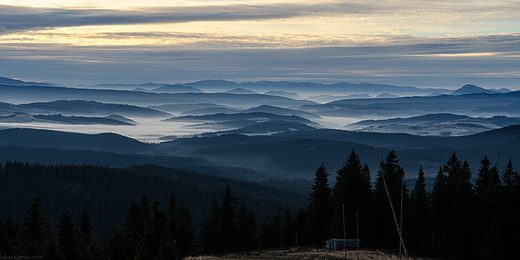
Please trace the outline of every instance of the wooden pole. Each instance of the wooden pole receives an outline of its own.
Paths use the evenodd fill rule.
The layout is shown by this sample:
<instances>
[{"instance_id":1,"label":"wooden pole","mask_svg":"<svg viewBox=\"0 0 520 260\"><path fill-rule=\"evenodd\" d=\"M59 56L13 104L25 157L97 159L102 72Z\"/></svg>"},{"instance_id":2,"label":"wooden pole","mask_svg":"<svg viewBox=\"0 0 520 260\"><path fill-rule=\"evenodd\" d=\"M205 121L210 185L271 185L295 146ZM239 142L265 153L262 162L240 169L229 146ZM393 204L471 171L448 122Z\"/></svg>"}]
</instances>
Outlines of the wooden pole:
<instances>
[{"instance_id":1,"label":"wooden pole","mask_svg":"<svg viewBox=\"0 0 520 260\"><path fill-rule=\"evenodd\" d=\"M298 235L297 230L295 234L295 239L296 251L298 251Z\"/></svg>"},{"instance_id":2,"label":"wooden pole","mask_svg":"<svg viewBox=\"0 0 520 260\"><path fill-rule=\"evenodd\" d=\"M344 249L343 247L344 253L344 259L348 259L346 257L346 236L345 219L345 215L344 204L342 204L343 220L343 225L344 241Z\"/></svg>"},{"instance_id":3,"label":"wooden pole","mask_svg":"<svg viewBox=\"0 0 520 260\"><path fill-rule=\"evenodd\" d=\"M385 189L389 202L393 216L396 227L399 235L400 241L403 247L405 255L408 259L408 255L407 250L404 243L400 229L392 202L390 196L387 186L386 181L384 177L384 172L381 165L377 149L377 147L375 147L376 154L380 171L381 171L383 181Z\"/></svg>"},{"instance_id":4,"label":"wooden pole","mask_svg":"<svg viewBox=\"0 0 520 260\"><path fill-rule=\"evenodd\" d=\"M403 212L403 201L404 183L404 173L402 176L401 188L401 192L400 209L400 237L402 237L402 230ZM402 240L400 240L399 247L399 259L403 258L402 257L401 250L402 252Z\"/></svg>"},{"instance_id":5,"label":"wooden pole","mask_svg":"<svg viewBox=\"0 0 520 260\"><path fill-rule=\"evenodd\" d=\"M359 249L360 247L359 242L360 244L359 239L359 235L358 218L358 212L356 209L356 229L357 237L356 235L357 242L356 240L357 253L356 251L357 256L357 260L359 260Z\"/></svg>"}]
</instances>

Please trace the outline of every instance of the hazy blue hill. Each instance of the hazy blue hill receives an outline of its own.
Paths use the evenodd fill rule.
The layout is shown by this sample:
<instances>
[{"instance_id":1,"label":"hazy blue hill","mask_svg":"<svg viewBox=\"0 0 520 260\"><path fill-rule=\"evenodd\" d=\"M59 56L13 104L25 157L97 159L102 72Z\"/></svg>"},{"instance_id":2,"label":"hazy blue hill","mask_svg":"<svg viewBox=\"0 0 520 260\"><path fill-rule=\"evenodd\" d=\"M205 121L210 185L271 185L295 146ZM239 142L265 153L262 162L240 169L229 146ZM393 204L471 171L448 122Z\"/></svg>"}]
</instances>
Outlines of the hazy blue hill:
<instances>
[{"instance_id":1,"label":"hazy blue hill","mask_svg":"<svg viewBox=\"0 0 520 260\"><path fill-rule=\"evenodd\" d=\"M150 83L144 83L140 84L99 84L88 86L89 88L93 88L97 89L101 88L106 89L114 89L129 90L139 88L147 90L152 90L150 89L158 88L165 85L166 84ZM81 86L84 87L86 86Z\"/></svg>"},{"instance_id":2,"label":"hazy blue hill","mask_svg":"<svg viewBox=\"0 0 520 260\"><path fill-rule=\"evenodd\" d=\"M177 84L173 85L165 85L161 87L154 89L150 91L161 93L205 93L201 90L190 86L180 84Z\"/></svg>"},{"instance_id":3,"label":"hazy blue hill","mask_svg":"<svg viewBox=\"0 0 520 260\"><path fill-rule=\"evenodd\" d=\"M306 99L322 103L326 103L339 100L348 99L358 99L371 98L371 96L367 94L352 94L347 96L327 95L321 95L311 96Z\"/></svg>"},{"instance_id":4,"label":"hazy blue hill","mask_svg":"<svg viewBox=\"0 0 520 260\"><path fill-rule=\"evenodd\" d=\"M72 116L54 115L35 115L32 117L39 119L51 121L66 124L75 124L88 125L93 124L114 125L133 125L133 124L118 120L109 118L93 117Z\"/></svg>"},{"instance_id":5,"label":"hazy blue hill","mask_svg":"<svg viewBox=\"0 0 520 260\"><path fill-rule=\"evenodd\" d=\"M33 103L17 105L16 107L21 109L25 112L32 113L60 113L74 115L106 115L117 114L125 116L146 117L164 117L171 116L171 114L152 109L129 105L104 103L92 101L78 100L66 101L68 100L57 100L59 101Z\"/></svg>"},{"instance_id":6,"label":"hazy blue hill","mask_svg":"<svg viewBox=\"0 0 520 260\"><path fill-rule=\"evenodd\" d=\"M287 115L285 116L293 115L302 117L307 118L320 118L319 116L312 113L307 112L293 109L276 107L277 106L262 105L262 106L251 108L246 111L251 112L261 112L274 114L279 115Z\"/></svg>"},{"instance_id":7,"label":"hazy blue hill","mask_svg":"<svg viewBox=\"0 0 520 260\"><path fill-rule=\"evenodd\" d=\"M180 113L183 115L203 115L222 114L229 114L240 113L244 110L232 109L234 108L218 107L208 107L204 108L196 109L188 111L187 111Z\"/></svg>"},{"instance_id":8,"label":"hazy blue hill","mask_svg":"<svg viewBox=\"0 0 520 260\"><path fill-rule=\"evenodd\" d=\"M498 92L496 91L485 89L484 88L469 84L467 84L462 87L458 89L451 93L451 95L455 95L472 94L478 93L493 94Z\"/></svg>"},{"instance_id":9,"label":"hazy blue hill","mask_svg":"<svg viewBox=\"0 0 520 260\"><path fill-rule=\"evenodd\" d=\"M240 94L240 95L247 94L245 95L250 94L258 94L260 93L255 92L254 91L242 88L234 88L236 89L227 90L223 93Z\"/></svg>"},{"instance_id":10,"label":"hazy blue hill","mask_svg":"<svg viewBox=\"0 0 520 260\"><path fill-rule=\"evenodd\" d=\"M268 95L280 96L289 98L294 99L301 99L301 98L298 94L294 92L278 91L269 91L263 94Z\"/></svg>"},{"instance_id":11,"label":"hazy blue hill","mask_svg":"<svg viewBox=\"0 0 520 260\"><path fill-rule=\"evenodd\" d=\"M260 105L262 106L250 108L245 110L241 110L224 107L206 107L198 109L191 110L181 113L184 115L199 115L224 114L232 114L245 113L260 112L273 114L278 115L290 116L293 115L306 118L320 118L320 116L307 112L298 110L267 105Z\"/></svg>"},{"instance_id":12,"label":"hazy blue hill","mask_svg":"<svg viewBox=\"0 0 520 260\"><path fill-rule=\"evenodd\" d=\"M16 86L0 85L0 90L2 102L22 103L61 100L95 100L98 102L103 102L129 104L151 106L149 105L200 103L210 103L222 105L252 107L267 104L285 107L298 106L312 104L315 102L300 100L294 100L282 97L256 94L254 95L240 95L225 93L180 93L176 94L162 93L164 94L133 91L119 90L93 89L82 89L59 87L27 86Z\"/></svg>"},{"instance_id":13,"label":"hazy blue hill","mask_svg":"<svg viewBox=\"0 0 520 260\"><path fill-rule=\"evenodd\" d=\"M208 88L214 87L223 88L235 88L239 85L236 82L223 80L203 80L199 81L190 83L186 83L189 85L198 86Z\"/></svg>"},{"instance_id":14,"label":"hazy blue hill","mask_svg":"<svg viewBox=\"0 0 520 260\"><path fill-rule=\"evenodd\" d=\"M381 84L363 83L357 84L344 82L331 84L325 84L306 82L274 81L243 82L239 83L222 80L205 80L186 84L193 86L206 89L211 89L234 88L238 87L250 89L257 92L276 91L282 90L298 92L302 91L307 92L312 92L316 93L341 95L346 94L359 93L357 94L366 93L377 94L385 92L388 92L396 94L417 95L426 95L434 92L438 92L448 94L452 92L451 90L443 89L425 89L407 86L397 86Z\"/></svg>"},{"instance_id":15,"label":"hazy blue hill","mask_svg":"<svg viewBox=\"0 0 520 260\"><path fill-rule=\"evenodd\" d=\"M29 147L41 147L80 150L105 151L112 152L139 153L148 150L150 145L138 141L133 139L116 134L111 133L97 134L93 135L53 131L47 130L25 129L5 129L0 131L0 147L14 146Z\"/></svg>"},{"instance_id":16,"label":"hazy blue hill","mask_svg":"<svg viewBox=\"0 0 520 260\"><path fill-rule=\"evenodd\" d=\"M169 147L165 153L172 152L176 156L178 151L190 151L189 156L204 158L217 162L222 166L251 168L258 171L271 173L273 177L278 176L292 176L292 178L312 178L315 168L323 161L331 171L336 171L344 161L345 157L353 147L373 170L377 169L374 147L378 147L383 159L390 149L395 149L400 158L402 165L410 176L414 176L421 165L430 176L435 175L439 167L444 164L454 151L461 155L461 159L469 161L473 167L478 167L481 159L487 155L500 166L504 165L511 156L515 165L520 163L520 158L514 157L520 147L520 126L513 126L501 129L464 137L423 137L406 134L365 133L334 130L324 130L289 132L267 136L260 136L250 137L233 135L190 139L180 139L160 145L160 149Z\"/></svg>"},{"instance_id":17,"label":"hazy blue hill","mask_svg":"<svg viewBox=\"0 0 520 260\"><path fill-rule=\"evenodd\" d=\"M430 114L426 115L407 118L396 118L381 120L364 120L350 125L354 125L366 126L370 125L377 125L400 124L414 124L435 123L458 120L469 119L472 117L467 116L451 114L447 113L440 113L438 114Z\"/></svg>"},{"instance_id":18,"label":"hazy blue hill","mask_svg":"<svg viewBox=\"0 0 520 260\"><path fill-rule=\"evenodd\" d=\"M479 117L473 117L443 113L441 114L430 114L421 116L406 118L395 118L383 120L366 120L351 124L347 126L350 129L355 129L359 131L390 133L394 132L407 133L418 135L448 135L461 136L474 134L480 132L513 125L520 125L520 118L516 117L496 116L487 118Z\"/></svg>"},{"instance_id":19,"label":"hazy blue hill","mask_svg":"<svg viewBox=\"0 0 520 260\"><path fill-rule=\"evenodd\" d=\"M297 122L292 122L277 120L271 120L273 121L262 122L232 130L214 133L205 134L202 136L207 136L221 134L226 133L226 134L230 133L239 134L264 134L284 132L303 131L312 131L316 129L316 128Z\"/></svg>"},{"instance_id":20,"label":"hazy blue hill","mask_svg":"<svg viewBox=\"0 0 520 260\"><path fill-rule=\"evenodd\" d=\"M296 122L312 124L310 120L300 117L296 116L285 116L262 112L251 112L249 113L223 114L223 113L209 115L193 116L183 116L166 119L163 121L184 121L205 122L209 121L218 122L239 121L248 120L258 122L258 121L273 120L289 121Z\"/></svg>"},{"instance_id":21,"label":"hazy blue hill","mask_svg":"<svg viewBox=\"0 0 520 260\"><path fill-rule=\"evenodd\" d=\"M0 84L10 85L17 86L37 85L43 86L47 86L50 85L45 83L27 82L23 81L9 78L4 77L0 77Z\"/></svg>"},{"instance_id":22,"label":"hazy blue hill","mask_svg":"<svg viewBox=\"0 0 520 260\"><path fill-rule=\"evenodd\" d=\"M107 118L119 121L128 123L132 125L136 125L138 123L133 120L127 118L119 115L110 115L105 117Z\"/></svg>"},{"instance_id":23,"label":"hazy blue hill","mask_svg":"<svg viewBox=\"0 0 520 260\"><path fill-rule=\"evenodd\" d=\"M378 95L377 94L376 98L396 98L400 97L398 95L394 95L389 93L382 93Z\"/></svg>"},{"instance_id":24,"label":"hazy blue hill","mask_svg":"<svg viewBox=\"0 0 520 260\"><path fill-rule=\"evenodd\" d=\"M310 105L302 106L301 110L310 111L320 115L343 116L382 115L391 117L394 116L417 116L418 114L433 113L453 113L469 115L473 115L485 110L488 108L497 109L501 106L506 106L518 103L520 102L520 92L511 92L507 93L486 94L480 93L474 94L415 97L390 98L378 99L374 98L368 99L345 99L319 105Z\"/></svg>"},{"instance_id":25,"label":"hazy blue hill","mask_svg":"<svg viewBox=\"0 0 520 260\"><path fill-rule=\"evenodd\" d=\"M205 169L207 174L211 174L210 166L234 169L248 169L244 171L229 171L228 176L244 179L250 178L267 179L312 179L317 166L324 162L330 172L334 172L341 167L350 151L354 149L358 152L363 163L367 163L375 174L377 167L374 147L378 147L383 159L391 149L396 151L408 177L413 178L421 165L429 176L433 176L455 150L461 160L467 160L474 171L479 167L480 160L486 155L502 168L510 157L515 165L520 165L520 159L516 155L520 149L520 126L511 126L500 129L463 137L425 137L402 134L369 133L324 129L308 131L289 131L269 136L249 136L233 134L211 135L193 138L180 138L172 141L154 145L141 143L135 140L113 134L89 135L40 130L18 129L0 130L0 160L16 160L45 163L90 163L98 165L125 166L147 163L179 168ZM254 126L268 130L270 126L266 123ZM259 174L245 177L236 177L249 172ZM224 170L217 174L225 174Z\"/></svg>"},{"instance_id":26,"label":"hazy blue hill","mask_svg":"<svg viewBox=\"0 0 520 260\"><path fill-rule=\"evenodd\" d=\"M16 105L8 103L2 102L0 102L0 111L7 112L20 112L20 110L16 108Z\"/></svg>"},{"instance_id":27,"label":"hazy blue hill","mask_svg":"<svg viewBox=\"0 0 520 260\"><path fill-rule=\"evenodd\" d=\"M200 109L213 108L228 108L228 107L220 105L208 103L199 103L189 104L185 103L187 104L167 104L154 106L150 106L149 108L174 113L179 113L196 110Z\"/></svg>"},{"instance_id":28,"label":"hazy blue hill","mask_svg":"<svg viewBox=\"0 0 520 260\"><path fill-rule=\"evenodd\" d=\"M494 113L494 114L501 113L501 114L506 113L512 115L520 115L520 102L516 103L506 103L492 106L479 108L476 110L477 112Z\"/></svg>"}]
</instances>

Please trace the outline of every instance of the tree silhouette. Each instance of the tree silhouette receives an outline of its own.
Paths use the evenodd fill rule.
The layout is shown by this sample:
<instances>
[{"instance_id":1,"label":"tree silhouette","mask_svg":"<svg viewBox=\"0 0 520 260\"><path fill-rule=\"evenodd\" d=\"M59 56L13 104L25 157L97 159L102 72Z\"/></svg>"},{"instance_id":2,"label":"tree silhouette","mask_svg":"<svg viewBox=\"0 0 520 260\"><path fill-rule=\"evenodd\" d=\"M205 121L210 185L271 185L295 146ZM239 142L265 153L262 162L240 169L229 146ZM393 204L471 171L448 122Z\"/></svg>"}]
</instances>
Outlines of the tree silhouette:
<instances>
[{"instance_id":1,"label":"tree silhouette","mask_svg":"<svg viewBox=\"0 0 520 260\"><path fill-rule=\"evenodd\" d=\"M72 217L67 209L67 211L62 211L62 214L58 217L59 221L57 225L58 230L57 233L57 238L60 248L64 255L65 259L80 259L80 254L78 244L78 240L76 234L77 233L75 225L72 221Z\"/></svg>"},{"instance_id":2,"label":"tree silhouette","mask_svg":"<svg viewBox=\"0 0 520 260\"><path fill-rule=\"evenodd\" d=\"M316 171L316 175L309 200L309 204L307 212L307 231L310 239L309 242L315 245L323 245L327 237L327 229L329 225L331 217L331 189L329 188L328 177L329 176L323 162Z\"/></svg>"}]
</instances>

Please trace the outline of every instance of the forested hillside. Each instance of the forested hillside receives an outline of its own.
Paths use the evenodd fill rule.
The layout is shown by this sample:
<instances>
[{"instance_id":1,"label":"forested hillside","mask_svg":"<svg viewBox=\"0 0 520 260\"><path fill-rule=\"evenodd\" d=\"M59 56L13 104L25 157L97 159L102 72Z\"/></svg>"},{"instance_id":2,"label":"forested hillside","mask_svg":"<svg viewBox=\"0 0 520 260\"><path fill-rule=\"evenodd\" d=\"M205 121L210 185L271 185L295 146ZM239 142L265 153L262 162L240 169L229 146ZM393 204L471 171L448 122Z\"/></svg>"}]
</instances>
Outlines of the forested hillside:
<instances>
[{"instance_id":1,"label":"forested hillside","mask_svg":"<svg viewBox=\"0 0 520 260\"><path fill-rule=\"evenodd\" d=\"M423 167L418 169L414 187L408 187L404 181L405 173L396 152L390 151L381 165L381 172L361 162L357 153L353 149L342 166L336 173L329 173L325 164L318 165L310 195L303 197L289 192L236 181L150 165L121 169L83 165L59 165L53 166L7 162L0 169L0 196L3 203L0 221L0 254L26 254L41 255L54 258L96 259L175 259L194 254L217 254L266 248L299 246L322 248L326 239L348 237L361 239L363 248L384 248L398 250L400 241L387 195L388 191L397 219L402 219L400 225L404 244L409 253L449 259L513 259L520 239L520 177L510 161L502 168L484 156L480 164L472 169L467 161L461 161L454 152L439 169L431 192L426 191ZM374 181L371 177L371 172L378 173ZM329 184L334 177L335 185Z\"/></svg>"}]
</instances>

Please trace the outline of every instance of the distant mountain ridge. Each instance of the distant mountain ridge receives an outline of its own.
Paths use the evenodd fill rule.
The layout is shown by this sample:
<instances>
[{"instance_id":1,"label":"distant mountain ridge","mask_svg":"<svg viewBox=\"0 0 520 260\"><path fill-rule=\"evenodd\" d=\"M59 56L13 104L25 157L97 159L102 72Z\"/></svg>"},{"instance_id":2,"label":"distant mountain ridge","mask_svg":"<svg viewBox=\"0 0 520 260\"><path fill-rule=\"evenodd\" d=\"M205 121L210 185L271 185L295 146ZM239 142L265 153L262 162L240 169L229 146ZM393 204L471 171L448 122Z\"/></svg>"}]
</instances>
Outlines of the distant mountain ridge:
<instances>
[{"instance_id":1,"label":"distant mountain ridge","mask_svg":"<svg viewBox=\"0 0 520 260\"><path fill-rule=\"evenodd\" d=\"M61 87L37 86L22 86L0 85L0 89L1 97L3 102L21 103L32 102L42 102L60 100L95 100L99 102L119 103L137 105L151 105L174 104L199 103L211 103L220 105L241 106L252 107L267 104L286 107L315 103L311 101L299 100L295 100L283 97L257 94L251 95L241 95L225 93L175 93L177 94L163 93L164 94L137 91L119 90L93 89L81 89Z\"/></svg>"},{"instance_id":2,"label":"distant mountain ridge","mask_svg":"<svg viewBox=\"0 0 520 260\"><path fill-rule=\"evenodd\" d=\"M62 132L46 130L28 129L5 129L0 131L0 146L39 147L64 149L73 150L82 150L101 151L112 152L139 153L149 149L149 145L121 135L111 133L97 134L92 135L84 134Z\"/></svg>"},{"instance_id":3,"label":"distant mountain ridge","mask_svg":"<svg viewBox=\"0 0 520 260\"><path fill-rule=\"evenodd\" d=\"M171 114L157 110L130 105L121 104L105 103L93 101L79 100L56 100L58 101L44 102L39 102L15 105L6 103L0 103L0 110L4 111L45 114L58 114L81 115L104 115L106 116L114 114L125 116L148 117L166 117L171 116Z\"/></svg>"},{"instance_id":4,"label":"distant mountain ridge","mask_svg":"<svg viewBox=\"0 0 520 260\"><path fill-rule=\"evenodd\" d=\"M48 86L51 84L43 83L31 82L27 82L20 80L13 79L4 77L0 77L0 84L10 85L17 86L27 86L31 85L40 86Z\"/></svg>"},{"instance_id":5,"label":"distant mountain ridge","mask_svg":"<svg viewBox=\"0 0 520 260\"><path fill-rule=\"evenodd\" d=\"M150 91L161 93L205 93L201 90L190 86L180 84L170 85L169 84L158 88L153 89Z\"/></svg>"},{"instance_id":6,"label":"distant mountain ridge","mask_svg":"<svg viewBox=\"0 0 520 260\"><path fill-rule=\"evenodd\" d=\"M53 156L51 149L44 154L34 154L27 149L38 149L49 148L79 151L95 151L86 158L76 157L74 163L88 163L88 161L107 161L106 155L100 152L126 153L119 156L115 162L129 164L147 159L161 165L173 165L174 161L163 156L175 158L175 165L180 166L210 165L222 167L237 167L263 173L262 177L308 179L312 178L316 167L323 161L331 171L339 169L344 162L346 154L353 148L358 152L363 162L367 162L375 175L377 166L374 162L374 145L383 154L395 149L408 176L413 176L421 164L427 173L434 175L440 165L444 164L451 154L455 151L459 158L466 160L475 168L485 154L502 167L511 156L515 165L520 165L520 159L514 156L520 148L520 126L510 126L499 129L462 137L424 137L405 134L370 133L323 129L300 131L287 131L269 136L251 136L227 134L192 138L181 138L155 145L147 144L115 134L87 135L43 130L15 129L0 130L0 147L10 147L2 149L5 159L26 161L37 155L43 164L47 158L58 164L61 156ZM14 147L26 147L26 152L16 152L21 149ZM75 154L69 152L67 158ZM55 151L58 155L63 152Z\"/></svg>"},{"instance_id":7,"label":"distant mountain ridge","mask_svg":"<svg viewBox=\"0 0 520 260\"><path fill-rule=\"evenodd\" d=\"M490 118L472 117L462 115L458 115L446 113L430 114L420 116L405 118L394 118L382 120L365 120L345 126L349 129L368 132L393 133L407 133L417 135L464 136L499 128L515 125L520 125L520 117L494 116Z\"/></svg>"},{"instance_id":8,"label":"distant mountain ridge","mask_svg":"<svg viewBox=\"0 0 520 260\"><path fill-rule=\"evenodd\" d=\"M480 93L491 94L498 93L497 91L487 90L489 89L484 89L484 88L469 84L467 84L462 87L451 93L451 95L456 95L471 94Z\"/></svg>"}]
</instances>

